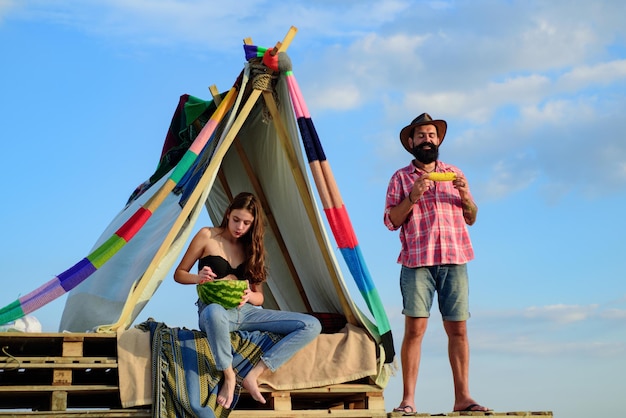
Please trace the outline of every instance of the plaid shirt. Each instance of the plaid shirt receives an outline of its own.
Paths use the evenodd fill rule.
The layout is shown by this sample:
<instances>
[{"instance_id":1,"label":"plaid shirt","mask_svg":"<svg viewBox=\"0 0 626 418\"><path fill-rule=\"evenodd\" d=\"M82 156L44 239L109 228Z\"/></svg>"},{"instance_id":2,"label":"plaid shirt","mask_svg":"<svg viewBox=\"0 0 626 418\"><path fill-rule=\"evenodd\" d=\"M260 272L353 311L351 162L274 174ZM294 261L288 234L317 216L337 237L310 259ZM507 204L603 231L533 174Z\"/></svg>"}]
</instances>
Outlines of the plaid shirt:
<instances>
[{"instance_id":1,"label":"plaid shirt","mask_svg":"<svg viewBox=\"0 0 626 418\"><path fill-rule=\"evenodd\" d=\"M389 183L386 198L384 217L384 222L389 230L396 230L400 228L401 251L397 262L410 268L448 264L464 264L473 259L474 255L473 249L463 214L461 198L457 190L453 187L452 182L438 182L423 194L413 207L412 211L402 225L394 226L390 219L390 210L402 202L409 194L415 181L425 173L417 168L411 162L409 166L402 168L395 172ZM436 171L463 173L456 167L438 161Z\"/></svg>"}]
</instances>

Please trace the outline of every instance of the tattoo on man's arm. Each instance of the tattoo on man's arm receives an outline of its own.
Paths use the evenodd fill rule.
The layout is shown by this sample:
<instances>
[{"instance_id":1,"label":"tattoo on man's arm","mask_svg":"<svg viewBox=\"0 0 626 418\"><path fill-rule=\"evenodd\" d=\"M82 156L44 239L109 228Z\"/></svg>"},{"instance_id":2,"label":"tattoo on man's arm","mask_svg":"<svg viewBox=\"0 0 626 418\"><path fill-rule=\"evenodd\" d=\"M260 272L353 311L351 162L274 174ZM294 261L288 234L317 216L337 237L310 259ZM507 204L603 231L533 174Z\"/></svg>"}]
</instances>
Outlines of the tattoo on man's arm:
<instances>
[{"instance_id":1,"label":"tattoo on man's arm","mask_svg":"<svg viewBox=\"0 0 626 418\"><path fill-rule=\"evenodd\" d=\"M467 223L471 224L475 221L477 213L477 206L470 200L466 200L468 201L463 201L463 211L464 217Z\"/></svg>"}]
</instances>

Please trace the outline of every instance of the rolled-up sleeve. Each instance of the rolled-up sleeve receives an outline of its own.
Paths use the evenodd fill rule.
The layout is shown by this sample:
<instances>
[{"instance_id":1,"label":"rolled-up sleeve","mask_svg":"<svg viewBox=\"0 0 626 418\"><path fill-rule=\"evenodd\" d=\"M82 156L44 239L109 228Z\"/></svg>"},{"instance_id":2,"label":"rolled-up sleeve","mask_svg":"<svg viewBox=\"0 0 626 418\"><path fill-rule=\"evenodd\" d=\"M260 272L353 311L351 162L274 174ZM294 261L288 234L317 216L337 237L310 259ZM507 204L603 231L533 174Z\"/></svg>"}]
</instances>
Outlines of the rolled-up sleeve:
<instances>
[{"instance_id":1,"label":"rolled-up sleeve","mask_svg":"<svg viewBox=\"0 0 626 418\"><path fill-rule=\"evenodd\" d=\"M389 183L387 191L385 205L384 216L383 220L385 225L389 230L394 231L400 228L400 225L396 226L391 222L390 213L391 209L399 204L404 198L404 192L402 189L402 183L400 180L400 175L398 170L392 177Z\"/></svg>"}]
</instances>

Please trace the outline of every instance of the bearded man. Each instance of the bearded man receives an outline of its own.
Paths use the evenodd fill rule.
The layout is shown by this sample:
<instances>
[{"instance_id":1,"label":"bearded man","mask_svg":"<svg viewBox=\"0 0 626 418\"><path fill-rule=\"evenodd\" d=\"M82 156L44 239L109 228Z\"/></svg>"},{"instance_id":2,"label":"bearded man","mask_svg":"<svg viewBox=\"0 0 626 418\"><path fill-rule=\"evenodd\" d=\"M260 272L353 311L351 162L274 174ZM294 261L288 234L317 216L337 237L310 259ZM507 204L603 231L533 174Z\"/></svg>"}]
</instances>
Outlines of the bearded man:
<instances>
[{"instance_id":1,"label":"bearded man","mask_svg":"<svg viewBox=\"0 0 626 418\"><path fill-rule=\"evenodd\" d=\"M416 412L415 391L421 355L421 347L435 294L448 338L448 352L453 376L455 401L452 411L487 411L491 410L474 401L469 392L469 347L466 324L469 317L469 293L467 263L475 257L467 228L476 221L477 207L471 195L467 181L462 171L455 166L439 161L439 148L446 134L447 124L444 120L433 120L427 113L423 113L400 131L400 139L403 146L414 158L409 165L396 171L390 180L387 191L383 223L392 231L400 229L401 250L397 262L401 265L400 282L405 320L405 329L401 352L403 384L403 397L399 407L393 410L411 416Z\"/></svg>"}]
</instances>

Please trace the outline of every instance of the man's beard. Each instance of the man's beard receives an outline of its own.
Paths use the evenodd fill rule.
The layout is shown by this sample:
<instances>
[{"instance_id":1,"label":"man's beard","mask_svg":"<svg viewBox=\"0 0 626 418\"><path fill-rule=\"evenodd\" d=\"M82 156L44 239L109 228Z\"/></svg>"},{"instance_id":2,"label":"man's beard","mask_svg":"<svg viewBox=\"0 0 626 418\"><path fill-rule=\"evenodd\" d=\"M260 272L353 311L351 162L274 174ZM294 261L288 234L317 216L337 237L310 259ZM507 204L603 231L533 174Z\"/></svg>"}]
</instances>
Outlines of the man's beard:
<instances>
[{"instance_id":1,"label":"man's beard","mask_svg":"<svg viewBox=\"0 0 626 418\"><path fill-rule=\"evenodd\" d=\"M424 142L412 148L412 153L416 159L418 161L424 164L429 164L438 160L438 147L431 143L427 142Z\"/></svg>"}]
</instances>

